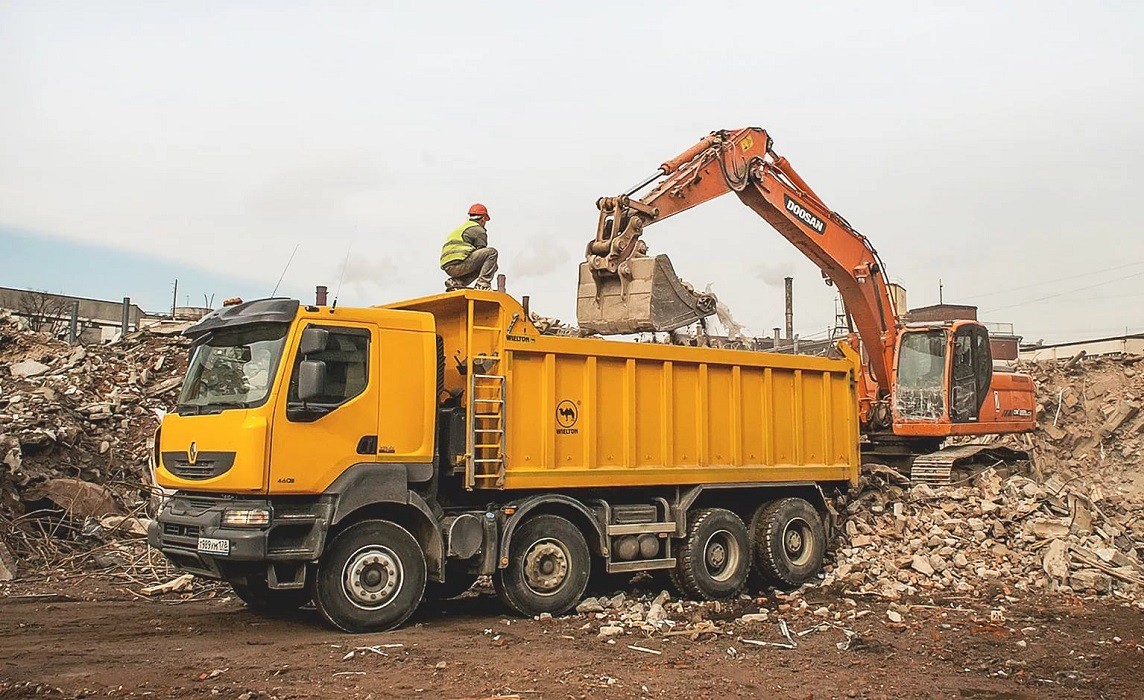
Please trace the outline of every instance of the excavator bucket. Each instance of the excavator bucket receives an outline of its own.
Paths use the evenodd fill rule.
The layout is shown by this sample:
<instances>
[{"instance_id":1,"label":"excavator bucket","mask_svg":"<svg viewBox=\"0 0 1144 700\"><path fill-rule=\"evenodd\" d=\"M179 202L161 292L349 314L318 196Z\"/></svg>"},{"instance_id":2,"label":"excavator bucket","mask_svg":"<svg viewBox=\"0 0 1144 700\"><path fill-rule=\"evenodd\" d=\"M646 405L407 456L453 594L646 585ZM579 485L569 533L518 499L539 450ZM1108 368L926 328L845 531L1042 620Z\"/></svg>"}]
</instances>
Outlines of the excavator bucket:
<instances>
[{"instance_id":1,"label":"excavator bucket","mask_svg":"<svg viewBox=\"0 0 1144 700\"><path fill-rule=\"evenodd\" d=\"M717 303L713 294L695 292L678 278L667 255L658 255L654 257L633 257L625 263L631 274L609 275L595 273L586 262L580 264L577 310L578 325L582 330L605 335L668 331L686 326L715 313Z\"/></svg>"}]
</instances>

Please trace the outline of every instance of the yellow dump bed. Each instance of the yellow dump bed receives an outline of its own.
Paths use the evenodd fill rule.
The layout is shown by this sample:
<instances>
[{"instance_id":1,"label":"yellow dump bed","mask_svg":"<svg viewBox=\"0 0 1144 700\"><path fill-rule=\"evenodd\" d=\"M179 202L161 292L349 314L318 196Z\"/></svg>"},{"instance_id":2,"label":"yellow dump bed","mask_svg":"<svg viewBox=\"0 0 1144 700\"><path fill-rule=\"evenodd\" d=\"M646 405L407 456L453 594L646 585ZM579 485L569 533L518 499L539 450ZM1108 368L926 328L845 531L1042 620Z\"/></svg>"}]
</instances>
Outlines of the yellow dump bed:
<instances>
[{"instance_id":1,"label":"yellow dump bed","mask_svg":"<svg viewBox=\"0 0 1144 700\"><path fill-rule=\"evenodd\" d=\"M468 487L508 489L647 486L756 482L856 482L859 464L855 360L541 335L514 299L502 293L467 290L391 304L386 307L431 312L445 348L445 389L454 393L467 409L468 448L463 467Z\"/></svg>"}]
</instances>

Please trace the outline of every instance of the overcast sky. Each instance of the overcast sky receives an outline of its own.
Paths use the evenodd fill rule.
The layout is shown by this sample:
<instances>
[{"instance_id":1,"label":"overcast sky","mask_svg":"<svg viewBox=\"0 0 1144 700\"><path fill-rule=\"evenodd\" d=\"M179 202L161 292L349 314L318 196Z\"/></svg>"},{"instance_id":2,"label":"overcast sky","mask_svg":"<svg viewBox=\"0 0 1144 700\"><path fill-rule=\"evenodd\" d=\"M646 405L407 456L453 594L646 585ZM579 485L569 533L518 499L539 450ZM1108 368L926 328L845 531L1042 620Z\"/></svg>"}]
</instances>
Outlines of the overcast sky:
<instances>
[{"instance_id":1,"label":"overcast sky","mask_svg":"<svg viewBox=\"0 0 1144 700\"><path fill-rule=\"evenodd\" d=\"M911 306L937 303L939 278L947 301L979 304L983 320L1013 322L1026 340L1056 340L1144 330L1144 244L1137 205L1144 161L1144 5L1138 2L850 3L600 2L63 2L0 2L0 258L40 261L0 270L0 284L135 298L154 309L169 304L170 288L143 268L173 270L198 281L187 294L269 294L296 245L299 250L279 290L309 300L316 282L334 286L349 252L340 304L374 304L443 290L439 245L474 200L487 204L493 217L489 230L514 294L531 294L535 310L573 320L577 266L596 223L595 199L620 193L713 129L760 125L822 197L876 245L892 278L907 286ZM782 323L782 276L795 276L797 332L820 336L833 321L835 299L812 264L732 195L650 228L644 236L652 251L671 254L678 273L701 288L708 282L749 330L762 335ZM95 246L131 252L92 264L91 278L63 272L40 252L55 240L83 245L59 255L84 256Z\"/></svg>"}]
</instances>

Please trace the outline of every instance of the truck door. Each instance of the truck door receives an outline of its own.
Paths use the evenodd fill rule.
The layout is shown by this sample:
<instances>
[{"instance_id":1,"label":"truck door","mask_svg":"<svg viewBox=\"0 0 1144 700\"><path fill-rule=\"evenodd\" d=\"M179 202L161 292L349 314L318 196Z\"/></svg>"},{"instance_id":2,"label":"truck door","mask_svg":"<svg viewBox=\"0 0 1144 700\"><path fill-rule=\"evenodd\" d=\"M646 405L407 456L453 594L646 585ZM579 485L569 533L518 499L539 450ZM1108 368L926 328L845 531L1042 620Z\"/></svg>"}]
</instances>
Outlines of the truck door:
<instances>
[{"instance_id":1,"label":"truck door","mask_svg":"<svg viewBox=\"0 0 1144 700\"><path fill-rule=\"evenodd\" d=\"M988 393L992 375L992 361L987 332L982 326L968 325L959 328L954 332L950 376L951 385L950 418L953 423L976 422L979 418L980 409Z\"/></svg>"},{"instance_id":2,"label":"truck door","mask_svg":"<svg viewBox=\"0 0 1144 700\"><path fill-rule=\"evenodd\" d=\"M339 474L352 464L377 461L377 443L379 412L377 345L377 329L366 324L310 322L305 325L293 344L288 365L289 377L285 395L280 395L275 408L271 442L269 485L271 493L319 493ZM299 366L304 359L325 363L325 380L321 395L305 403L298 399ZM319 328L328 332L324 348L302 356L299 340L306 328Z\"/></svg>"}]
</instances>

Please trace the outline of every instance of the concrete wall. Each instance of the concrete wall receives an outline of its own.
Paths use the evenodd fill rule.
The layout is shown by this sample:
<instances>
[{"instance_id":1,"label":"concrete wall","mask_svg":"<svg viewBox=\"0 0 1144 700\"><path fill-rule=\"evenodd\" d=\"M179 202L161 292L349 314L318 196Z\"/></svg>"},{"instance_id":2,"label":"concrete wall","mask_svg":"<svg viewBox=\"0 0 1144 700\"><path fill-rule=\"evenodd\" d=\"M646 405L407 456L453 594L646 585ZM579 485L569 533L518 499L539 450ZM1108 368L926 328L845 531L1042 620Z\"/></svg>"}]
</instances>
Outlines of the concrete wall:
<instances>
[{"instance_id":1,"label":"concrete wall","mask_svg":"<svg viewBox=\"0 0 1144 700\"><path fill-rule=\"evenodd\" d=\"M26 315L29 295L36 297L36 305L45 310L50 318L57 319L62 323L55 325L66 329L74 302L79 301L78 316L81 328L88 329L95 328L99 329L99 338L103 341L110 340L120 330L123 308L122 301L109 301L29 290L0 287L0 308L9 309L20 315ZM128 330L138 329L145 312L133 303L128 308ZM84 330L81 339L85 342L96 336L92 330Z\"/></svg>"},{"instance_id":2,"label":"concrete wall","mask_svg":"<svg viewBox=\"0 0 1144 700\"><path fill-rule=\"evenodd\" d=\"M1062 359L1069 359L1083 350L1089 355L1095 355L1117 353L1136 355L1144 355L1144 334L1083 341L1047 346L1023 348L1020 352L1020 360L1037 361Z\"/></svg>"}]
</instances>

